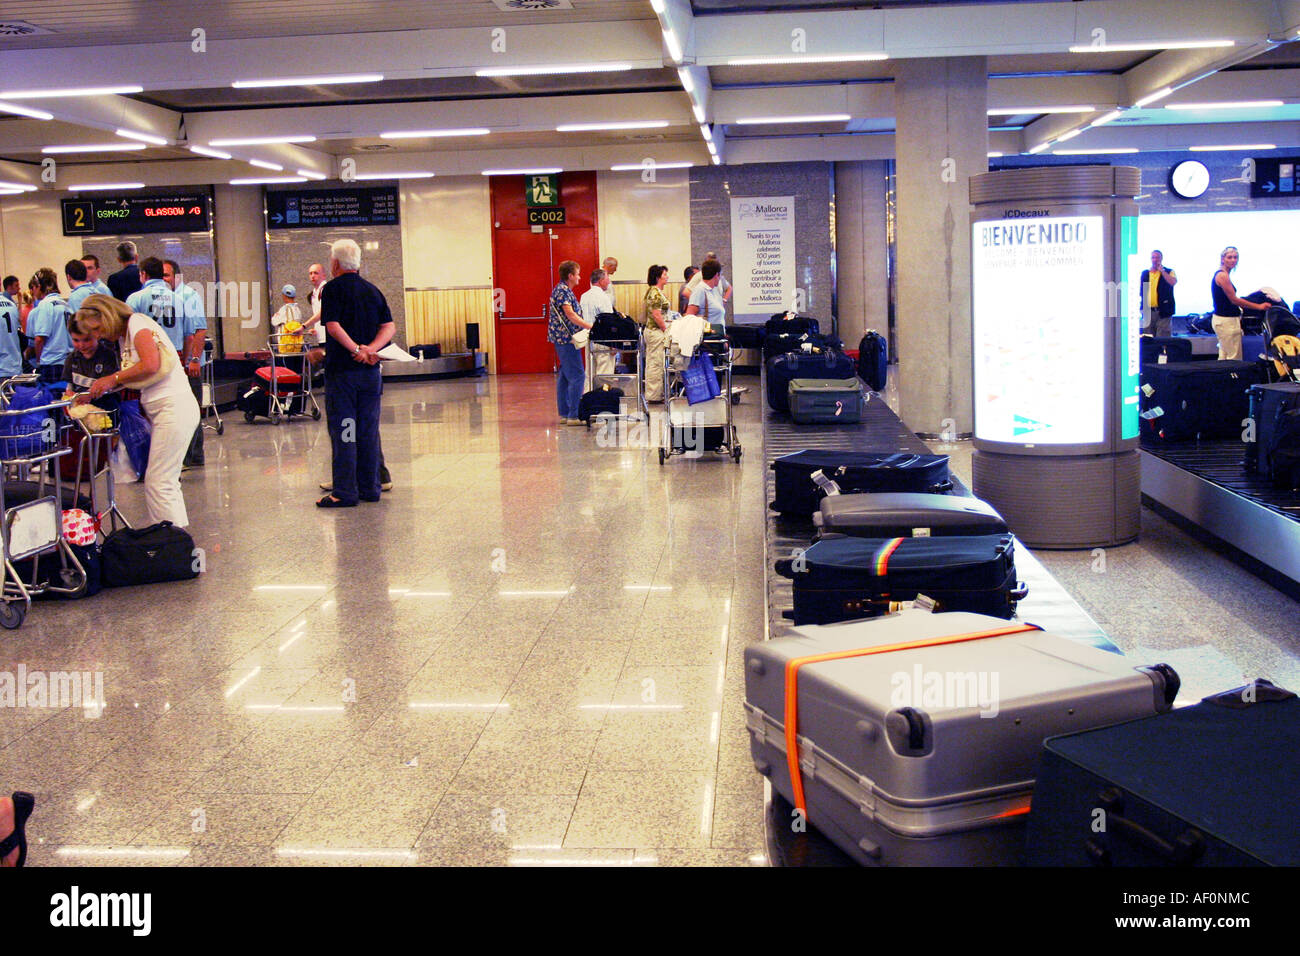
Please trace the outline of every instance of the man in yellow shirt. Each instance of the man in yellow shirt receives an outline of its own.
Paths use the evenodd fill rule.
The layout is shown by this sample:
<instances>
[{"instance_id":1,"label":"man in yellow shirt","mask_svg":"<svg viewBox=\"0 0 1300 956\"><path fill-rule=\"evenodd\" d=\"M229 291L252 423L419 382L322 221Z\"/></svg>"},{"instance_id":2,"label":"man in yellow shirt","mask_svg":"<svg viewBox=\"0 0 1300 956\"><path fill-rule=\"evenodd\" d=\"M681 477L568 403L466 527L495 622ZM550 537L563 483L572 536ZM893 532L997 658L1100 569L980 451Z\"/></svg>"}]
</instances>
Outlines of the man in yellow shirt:
<instances>
[{"instance_id":1,"label":"man in yellow shirt","mask_svg":"<svg viewBox=\"0 0 1300 956\"><path fill-rule=\"evenodd\" d=\"M1163 266L1163 256L1161 250L1154 250L1151 254L1151 268L1141 272L1141 299L1143 314L1143 332L1160 337L1171 336L1171 319L1175 310L1173 287L1178 281L1174 270Z\"/></svg>"}]
</instances>

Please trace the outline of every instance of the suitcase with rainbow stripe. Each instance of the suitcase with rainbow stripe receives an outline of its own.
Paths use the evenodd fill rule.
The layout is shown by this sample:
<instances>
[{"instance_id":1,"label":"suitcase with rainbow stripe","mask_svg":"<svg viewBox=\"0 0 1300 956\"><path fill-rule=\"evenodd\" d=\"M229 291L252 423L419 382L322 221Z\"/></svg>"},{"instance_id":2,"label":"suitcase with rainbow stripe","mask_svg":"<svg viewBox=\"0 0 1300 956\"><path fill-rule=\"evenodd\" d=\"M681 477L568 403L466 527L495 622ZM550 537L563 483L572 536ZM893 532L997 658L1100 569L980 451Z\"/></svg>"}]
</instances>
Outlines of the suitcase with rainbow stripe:
<instances>
[{"instance_id":1,"label":"suitcase with rainbow stripe","mask_svg":"<svg viewBox=\"0 0 1300 956\"><path fill-rule=\"evenodd\" d=\"M794 582L794 611L785 613L797 624L822 624L888 613L891 603L913 601L921 594L933 600L937 611L965 611L1009 619L1014 615L1016 604L1028 592L1017 581L1014 560L1014 537L1008 534L962 536L878 538L841 537L821 539L802 552L776 563L776 571Z\"/></svg>"},{"instance_id":2,"label":"suitcase with rainbow stripe","mask_svg":"<svg viewBox=\"0 0 1300 956\"><path fill-rule=\"evenodd\" d=\"M1012 865L1020 862L1037 767L1044 738L1115 724L1168 711L1178 691L1178 676L1166 665L1140 666L1140 662L1044 632L1031 625L967 613L937 614L911 609L872 620L799 628L791 635L746 647L746 721L755 767L794 808L788 826L814 828L862 865Z\"/></svg>"}]
</instances>

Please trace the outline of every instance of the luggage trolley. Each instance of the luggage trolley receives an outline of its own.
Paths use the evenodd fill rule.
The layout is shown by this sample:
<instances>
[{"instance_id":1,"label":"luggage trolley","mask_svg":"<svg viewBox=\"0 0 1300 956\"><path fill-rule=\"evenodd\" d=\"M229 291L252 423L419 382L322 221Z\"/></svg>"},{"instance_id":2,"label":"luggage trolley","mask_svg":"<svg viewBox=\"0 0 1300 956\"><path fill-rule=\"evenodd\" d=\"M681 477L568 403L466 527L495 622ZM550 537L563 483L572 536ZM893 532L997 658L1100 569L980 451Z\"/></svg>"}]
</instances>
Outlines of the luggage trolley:
<instances>
[{"instance_id":1,"label":"luggage trolley","mask_svg":"<svg viewBox=\"0 0 1300 956\"><path fill-rule=\"evenodd\" d=\"M55 422L58 411L71 405L67 399L32 407L11 408L17 387L37 385L37 375L22 375L0 382L0 464L6 480L0 483L0 547L3 551L3 573L0 577L0 628L16 629L23 623L33 596L46 593L77 594L87 586L86 572L64 539L62 518L63 492L58 463L47 468L46 464L71 453L71 449L60 444L60 429ZM30 500L10 505L9 477L36 476L36 492ZM62 567L58 583L40 580L40 555L59 553ZM30 581L24 581L14 562L32 558ZM27 421L37 415L41 421Z\"/></svg>"},{"instance_id":2,"label":"luggage trolley","mask_svg":"<svg viewBox=\"0 0 1300 956\"><path fill-rule=\"evenodd\" d=\"M636 361L634 373L616 373L592 374L592 389L607 385L620 388L632 408L625 414L611 415L607 413L595 417L636 421L646 417L646 405L644 397L643 376L645 361L645 346L640 326L633 319L618 313L603 313L596 318L590 333L586 357L589 363L593 361L592 345L604 346L617 352L635 351ZM591 426L591 418L586 425Z\"/></svg>"},{"instance_id":3,"label":"luggage trolley","mask_svg":"<svg viewBox=\"0 0 1300 956\"><path fill-rule=\"evenodd\" d=\"M214 430L219 437L224 431L224 427L216 401L214 365L213 361L214 343L211 339L205 339L204 346L205 361L202 371L200 414L202 427ZM215 424L208 422L209 415L214 418Z\"/></svg>"},{"instance_id":4,"label":"luggage trolley","mask_svg":"<svg viewBox=\"0 0 1300 956\"><path fill-rule=\"evenodd\" d=\"M296 415L305 415L310 402L312 419L319 421L322 415L313 393L312 384L313 377L304 349L303 332L273 333L268 336L268 365L256 369L254 382L243 397L246 401L264 396L266 401L265 416L275 425ZM245 421L250 424L260 415L256 408L249 407L244 410Z\"/></svg>"},{"instance_id":5,"label":"luggage trolley","mask_svg":"<svg viewBox=\"0 0 1300 956\"><path fill-rule=\"evenodd\" d=\"M115 479L111 465L111 456L119 436L120 409L115 408L107 412L112 427L99 430L92 429L85 418L72 418L71 428L77 430L81 437L76 448L76 468L73 486L73 501L79 500L84 494L90 501L97 528L102 528L104 519L108 519L109 532L120 527L131 528L130 524L117 506L115 494ZM102 498L99 491L99 481L102 477L104 481L105 491Z\"/></svg>"},{"instance_id":6,"label":"luggage trolley","mask_svg":"<svg viewBox=\"0 0 1300 956\"><path fill-rule=\"evenodd\" d=\"M664 365L664 390L666 413L658 456L661 465L671 456L693 450L718 452L728 455L738 464L742 455L733 418L732 353L727 337L706 334L691 355L683 355L673 341L668 342ZM709 355L716 373L721 373L720 396L691 406L684 395L683 375L690 362L701 352Z\"/></svg>"}]
</instances>

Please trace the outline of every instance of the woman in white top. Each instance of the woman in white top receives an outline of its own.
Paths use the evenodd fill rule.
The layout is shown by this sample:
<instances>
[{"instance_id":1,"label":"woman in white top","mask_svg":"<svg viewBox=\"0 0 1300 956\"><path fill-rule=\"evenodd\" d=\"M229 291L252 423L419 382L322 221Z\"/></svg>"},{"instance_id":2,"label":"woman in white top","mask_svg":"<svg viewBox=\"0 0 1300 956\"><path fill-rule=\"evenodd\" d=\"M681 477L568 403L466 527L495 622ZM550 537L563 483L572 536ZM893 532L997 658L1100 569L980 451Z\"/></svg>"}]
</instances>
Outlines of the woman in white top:
<instances>
[{"instance_id":1,"label":"woman in white top","mask_svg":"<svg viewBox=\"0 0 1300 956\"><path fill-rule=\"evenodd\" d=\"M200 420L199 410L175 348L166 333L151 317L133 311L115 298L99 294L88 296L74 319L82 334L93 334L102 339L118 341L122 370L94 381L88 391L77 396L77 403L87 403L118 387L137 388L141 393L141 408L153 426L145 481L145 497L150 523L169 521L179 528L189 524L180 482L183 459Z\"/></svg>"}]
</instances>

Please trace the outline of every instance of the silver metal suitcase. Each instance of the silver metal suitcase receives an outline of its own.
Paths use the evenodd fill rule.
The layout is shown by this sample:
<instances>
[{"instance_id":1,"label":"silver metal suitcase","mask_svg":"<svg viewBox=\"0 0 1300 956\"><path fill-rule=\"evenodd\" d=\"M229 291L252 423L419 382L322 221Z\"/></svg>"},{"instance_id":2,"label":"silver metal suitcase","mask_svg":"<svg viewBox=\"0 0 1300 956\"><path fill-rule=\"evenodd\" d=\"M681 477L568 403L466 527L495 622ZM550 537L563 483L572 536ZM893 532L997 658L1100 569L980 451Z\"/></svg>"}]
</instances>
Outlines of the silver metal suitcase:
<instances>
[{"instance_id":1,"label":"silver metal suitcase","mask_svg":"<svg viewBox=\"0 0 1300 956\"><path fill-rule=\"evenodd\" d=\"M912 493L888 493L884 494L834 494L821 500L820 512L813 515L814 524L824 533L837 533L860 537L879 537L883 538L958 535L981 535L1005 533L1008 529L1005 521L992 506L978 498L947 495Z\"/></svg>"},{"instance_id":2,"label":"silver metal suitcase","mask_svg":"<svg viewBox=\"0 0 1300 956\"><path fill-rule=\"evenodd\" d=\"M1178 677L1168 665L1138 666L1126 658L1046 633L1028 624L961 612L938 614L912 608L880 618L796 629L793 635L746 648L746 718L755 766L796 809L791 827L812 825L862 865L1010 865L1019 862L1038 760L1044 738L1166 712L1177 694ZM790 740L796 740L797 763L790 767Z\"/></svg>"}]
</instances>

